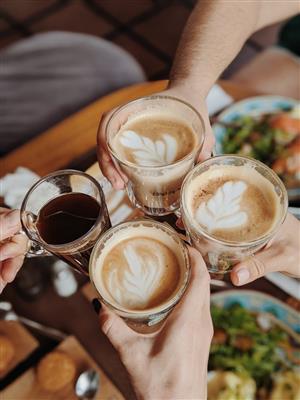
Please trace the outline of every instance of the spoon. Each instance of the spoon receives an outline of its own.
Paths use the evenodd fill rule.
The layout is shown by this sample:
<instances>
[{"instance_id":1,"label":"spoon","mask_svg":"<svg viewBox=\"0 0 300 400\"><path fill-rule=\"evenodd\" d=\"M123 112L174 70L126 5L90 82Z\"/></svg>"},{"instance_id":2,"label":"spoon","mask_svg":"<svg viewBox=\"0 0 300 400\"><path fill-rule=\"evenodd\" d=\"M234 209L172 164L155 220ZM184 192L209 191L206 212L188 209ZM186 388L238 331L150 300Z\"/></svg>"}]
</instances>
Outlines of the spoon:
<instances>
[{"instance_id":1,"label":"spoon","mask_svg":"<svg viewBox=\"0 0 300 400\"><path fill-rule=\"evenodd\" d=\"M80 400L92 400L95 396L99 388L100 384L100 378L98 372L92 369L88 370L87 370L80 374L75 384L75 392L77 396Z\"/></svg>"},{"instance_id":2,"label":"spoon","mask_svg":"<svg viewBox=\"0 0 300 400\"><path fill-rule=\"evenodd\" d=\"M65 339L67 335L60 331L54 328L50 327L44 325L21 316L18 316L13 309L11 303L3 301L0 301L0 320L13 321L18 321L29 327L34 329L47 336L56 340L61 341Z\"/></svg>"}]
</instances>

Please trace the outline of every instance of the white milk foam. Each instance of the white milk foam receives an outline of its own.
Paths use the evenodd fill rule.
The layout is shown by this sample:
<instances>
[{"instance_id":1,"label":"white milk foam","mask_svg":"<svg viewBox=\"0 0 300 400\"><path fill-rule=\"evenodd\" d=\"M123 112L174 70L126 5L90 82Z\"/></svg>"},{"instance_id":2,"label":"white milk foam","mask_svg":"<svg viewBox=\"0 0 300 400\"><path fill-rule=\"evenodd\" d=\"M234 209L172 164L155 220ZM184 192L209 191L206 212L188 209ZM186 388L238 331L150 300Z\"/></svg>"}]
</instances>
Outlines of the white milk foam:
<instances>
[{"instance_id":1,"label":"white milk foam","mask_svg":"<svg viewBox=\"0 0 300 400\"><path fill-rule=\"evenodd\" d=\"M184 194L188 212L192 219L198 224L205 229L207 233L222 239L237 241L250 240L260 237L270 231L278 220L281 208L279 198L271 182L259 173L256 169L249 166L234 166L224 165L222 166L214 166L194 177L185 190Z\"/></svg>"},{"instance_id":2,"label":"white milk foam","mask_svg":"<svg viewBox=\"0 0 300 400\"><path fill-rule=\"evenodd\" d=\"M140 308L146 306L151 298L160 286L160 280L165 270L166 260L163 254L155 249L147 240L136 238L126 244L123 250L124 257L127 265L122 267L124 271L121 278L117 272L120 267L118 263L111 265L111 269L107 281L109 290L111 295L119 304L129 308L136 307ZM146 250L141 254L137 253L142 246Z\"/></svg>"},{"instance_id":3,"label":"white milk foam","mask_svg":"<svg viewBox=\"0 0 300 400\"><path fill-rule=\"evenodd\" d=\"M168 303L174 295L184 276L185 271L181 268L185 263L181 248L171 236L158 228L141 226L142 227L129 227L116 232L107 241L96 262L93 274L93 280L97 289L105 299L112 304L125 310L134 310L157 309Z\"/></svg>"},{"instance_id":4,"label":"white milk foam","mask_svg":"<svg viewBox=\"0 0 300 400\"><path fill-rule=\"evenodd\" d=\"M121 127L119 131L113 139L111 144L115 151L122 160L127 160L138 166L153 167L169 165L183 158L197 149L199 138L187 122L167 112L155 113L144 112L140 115L132 117Z\"/></svg>"},{"instance_id":5,"label":"white milk foam","mask_svg":"<svg viewBox=\"0 0 300 400\"><path fill-rule=\"evenodd\" d=\"M235 228L244 225L248 220L248 213L240 210L240 205L243 194L247 188L247 184L242 181L228 181L224 184L223 184L207 202L201 202L195 213L195 217L198 223L205 227L210 232L219 229Z\"/></svg>"},{"instance_id":6,"label":"white milk foam","mask_svg":"<svg viewBox=\"0 0 300 400\"><path fill-rule=\"evenodd\" d=\"M170 134L164 132L161 136L161 139L153 141L152 139L138 134L132 130L126 130L121 132L119 138L120 142L124 147L132 149L132 154L134 158L136 164L142 166L158 166L167 164L171 163L176 160L177 153L178 149L177 142Z\"/></svg>"}]
</instances>

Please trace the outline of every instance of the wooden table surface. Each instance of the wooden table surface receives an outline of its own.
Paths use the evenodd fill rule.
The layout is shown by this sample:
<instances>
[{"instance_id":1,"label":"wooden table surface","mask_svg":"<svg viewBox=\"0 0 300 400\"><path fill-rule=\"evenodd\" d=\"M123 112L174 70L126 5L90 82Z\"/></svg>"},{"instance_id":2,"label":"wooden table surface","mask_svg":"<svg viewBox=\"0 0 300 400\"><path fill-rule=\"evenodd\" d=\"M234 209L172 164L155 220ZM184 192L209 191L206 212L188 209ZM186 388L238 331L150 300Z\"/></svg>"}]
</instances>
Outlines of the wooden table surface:
<instances>
[{"instance_id":1,"label":"wooden table surface","mask_svg":"<svg viewBox=\"0 0 300 400\"><path fill-rule=\"evenodd\" d=\"M85 155L95 149L96 133L101 115L112 108L136 98L154 93L163 90L166 86L166 81L144 83L123 89L102 98L78 112L9 154L0 161L0 175L13 171L19 166L24 166L29 168L40 175L44 175L55 170L73 165ZM19 314L64 331L77 337L83 345L123 393L126 399L135 399L134 395L128 379L127 374L116 353L105 336L99 330L97 318L88 302L79 291L72 296L66 299L58 297L49 284L41 297L33 302L28 302L16 294L15 285L11 284L4 290L4 297L13 303L15 309ZM249 289L261 290L283 300L287 300L287 295L265 279L261 279L256 282L245 287ZM252 91L235 85L229 82L220 82L221 86L236 100L255 95ZM81 284L88 281L84 278L80 277ZM42 259L37 267L43 268ZM27 259L27 263L34 262Z\"/></svg>"},{"instance_id":2,"label":"wooden table surface","mask_svg":"<svg viewBox=\"0 0 300 400\"><path fill-rule=\"evenodd\" d=\"M167 81L157 81L153 82L147 82L125 88L104 97L92 103L86 107L10 153L0 161L0 174L2 175L15 170L17 166L22 166L27 167L41 176L56 170L67 167L95 148L96 139L96 135L101 115L106 112L119 105L139 97L146 96L164 89L167 85ZM243 88L229 82L221 81L221 86L236 100L255 94L248 89Z\"/></svg>"}]
</instances>

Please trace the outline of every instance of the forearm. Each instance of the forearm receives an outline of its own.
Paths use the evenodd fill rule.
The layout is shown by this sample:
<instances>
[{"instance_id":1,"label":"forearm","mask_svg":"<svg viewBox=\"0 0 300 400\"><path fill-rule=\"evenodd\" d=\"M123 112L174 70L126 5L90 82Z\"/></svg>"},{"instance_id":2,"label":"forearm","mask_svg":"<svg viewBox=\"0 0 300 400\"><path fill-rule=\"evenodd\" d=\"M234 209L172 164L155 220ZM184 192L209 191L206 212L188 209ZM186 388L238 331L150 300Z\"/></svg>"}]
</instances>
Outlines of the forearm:
<instances>
[{"instance_id":1,"label":"forearm","mask_svg":"<svg viewBox=\"0 0 300 400\"><path fill-rule=\"evenodd\" d=\"M192 91L196 94L206 96L211 87L230 62L234 59L249 36L257 30L292 15L297 12L297 3L291 2L239 1L212 0L208 1L200 1L195 7L187 23L177 50L170 78L170 87L179 86L188 92Z\"/></svg>"}]
</instances>

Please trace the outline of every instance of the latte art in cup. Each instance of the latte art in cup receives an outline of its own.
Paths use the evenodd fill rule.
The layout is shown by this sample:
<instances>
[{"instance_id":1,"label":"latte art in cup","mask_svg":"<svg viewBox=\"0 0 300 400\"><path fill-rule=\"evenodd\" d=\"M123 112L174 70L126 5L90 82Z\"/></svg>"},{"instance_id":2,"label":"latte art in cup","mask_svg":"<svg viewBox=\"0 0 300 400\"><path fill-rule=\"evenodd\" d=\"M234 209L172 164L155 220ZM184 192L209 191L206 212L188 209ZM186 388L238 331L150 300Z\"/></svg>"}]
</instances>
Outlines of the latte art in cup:
<instances>
[{"instance_id":1,"label":"latte art in cup","mask_svg":"<svg viewBox=\"0 0 300 400\"><path fill-rule=\"evenodd\" d=\"M162 113L161 115L144 115L131 119L123 126L114 139L112 145L117 154L124 160L140 166L156 167L171 164L183 158L193 150L197 143L197 137L191 128L185 122Z\"/></svg>"},{"instance_id":2,"label":"latte art in cup","mask_svg":"<svg viewBox=\"0 0 300 400\"><path fill-rule=\"evenodd\" d=\"M93 251L90 266L90 277L96 289L104 302L115 310L118 314L127 319L131 319L145 325L152 325L162 320L178 302L186 289L189 277L190 269L187 249L173 229L165 224L150 220L134 220L114 227L100 238Z\"/></svg>"},{"instance_id":3,"label":"latte art in cup","mask_svg":"<svg viewBox=\"0 0 300 400\"><path fill-rule=\"evenodd\" d=\"M178 285L180 277L180 269L178 261L173 251L164 244L154 239L144 237L140 238L134 238L125 240L117 244L106 257L103 262L102 277L107 292L116 303L123 308L134 310L140 310L154 307L168 300L174 293Z\"/></svg>"},{"instance_id":4,"label":"latte art in cup","mask_svg":"<svg viewBox=\"0 0 300 400\"><path fill-rule=\"evenodd\" d=\"M180 191L182 183L186 175L194 165L200 153L204 140L204 124L202 118L192 106L178 99L167 96L150 96L133 101L117 109L111 117L106 127L107 144L113 160L117 167L128 179L126 187L129 198L133 204L147 214L160 216L170 214L180 207Z\"/></svg>"},{"instance_id":5,"label":"latte art in cup","mask_svg":"<svg viewBox=\"0 0 300 400\"><path fill-rule=\"evenodd\" d=\"M285 218L288 204L286 189L277 175L263 163L253 159L236 155L224 155L211 158L197 165L186 177L181 190L181 205L182 217L190 243L200 251L210 272L223 274L229 272L234 265L252 256L266 245L274 235Z\"/></svg>"},{"instance_id":6,"label":"latte art in cup","mask_svg":"<svg viewBox=\"0 0 300 400\"><path fill-rule=\"evenodd\" d=\"M253 168L245 166L234 166L230 166L212 167L207 171L200 175L195 179L189 189L190 200L188 202L188 207L196 222L210 234L216 238L229 241L240 242L256 239L268 233L274 226L277 221L280 210L279 199L271 183Z\"/></svg>"}]
</instances>

